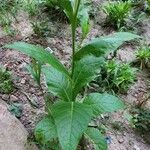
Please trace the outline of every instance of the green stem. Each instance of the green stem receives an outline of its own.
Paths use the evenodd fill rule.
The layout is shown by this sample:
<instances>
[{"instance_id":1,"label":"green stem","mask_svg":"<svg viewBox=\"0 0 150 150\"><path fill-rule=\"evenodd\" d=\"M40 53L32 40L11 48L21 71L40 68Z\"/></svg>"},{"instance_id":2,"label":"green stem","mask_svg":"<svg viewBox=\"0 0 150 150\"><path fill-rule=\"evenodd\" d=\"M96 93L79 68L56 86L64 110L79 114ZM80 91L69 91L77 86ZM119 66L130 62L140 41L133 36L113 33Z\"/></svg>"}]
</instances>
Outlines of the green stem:
<instances>
[{"instance_id":1,"label":"green stem","mask_svg":"<svg viewBox=\"0 0 150 150\"><path fill-rule=\"evenodd\" d=\"M75 64L74 59L75 51L75 47L76 41L75 43L76 36L75 31L76 33L77 21L77 16L79 8L80 2L82 0L76 0L74 6L73 19L71 24L72 28L72 70L71 77L73 77L74 71L74 66Z\"/></svg>"}]
</instances>

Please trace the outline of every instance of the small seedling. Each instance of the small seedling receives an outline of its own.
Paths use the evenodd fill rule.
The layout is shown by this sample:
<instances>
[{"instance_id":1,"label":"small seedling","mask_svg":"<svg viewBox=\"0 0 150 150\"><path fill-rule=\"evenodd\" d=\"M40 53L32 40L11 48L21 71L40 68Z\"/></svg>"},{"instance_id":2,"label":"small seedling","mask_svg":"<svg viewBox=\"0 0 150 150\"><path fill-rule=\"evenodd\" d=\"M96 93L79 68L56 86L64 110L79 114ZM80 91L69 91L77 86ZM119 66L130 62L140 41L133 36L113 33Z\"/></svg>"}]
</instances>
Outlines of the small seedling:
<instances>
[{"instance_id":1,"label":"small seedling","mask_svg":"<svg viewBox=\"0 0 150 150\"><path fill-rule=\"evenodd\" d=\"M143 69L148 68L145 66L148 66L146 65L150 63L150 47L144 46L140 48L139 48L137 52L136 53L137 61L141 62L140 63L140 68Z\"/></svg>"},{"instance_id":2,"label":"small seedling","mask_svg":"<svg viewBox=\"0 0 150 150\"><path fill-rule=\"evenodd\" d=\"M4 68L1 66L0 67L0 93L8 94L11 93L14 89L13 83L11 77L10 73Z\"/></svg>"}]
</instances>

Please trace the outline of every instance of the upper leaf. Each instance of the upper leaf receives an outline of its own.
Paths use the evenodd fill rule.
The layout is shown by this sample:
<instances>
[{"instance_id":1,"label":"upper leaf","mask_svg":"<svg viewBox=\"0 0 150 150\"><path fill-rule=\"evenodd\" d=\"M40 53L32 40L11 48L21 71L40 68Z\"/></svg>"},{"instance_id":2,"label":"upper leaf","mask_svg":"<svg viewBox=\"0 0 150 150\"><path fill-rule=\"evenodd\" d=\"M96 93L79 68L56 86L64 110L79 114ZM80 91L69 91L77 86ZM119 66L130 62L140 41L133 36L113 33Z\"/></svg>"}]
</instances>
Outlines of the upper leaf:
<instances>
[{"instance_id":1,"label":"upper leaf","mask_svg":"<svg viewBox=\"0 0 150 150\"><path fill-rule=\"evenodd\" d=\"M44 74L46 78L46 82L50 91L55 95L56 95L62 99L62 100L67 101L71 101L72 99L72 82L70 77L64 74L56 69L55 68L46 66L47 67L43 67L42 71Z\"/></svg>"},{"instance_id":2,"label":"upper leaf","mask_svg":"<svg viewBox=\"0 0 150 150\"><path fill-rule=\"evenodd\" d=\"M81 26L82 32L82 39L83 41L85 37L86 39L86 37L89 32L90 25L89 24L89 18L88 9L84 4L84 3L81 5L80 6L78 16L79 21Z\"/></svg>"},{"instance_id":3,"label":"upper leaf","mask_svg":"<svg viewBox=\"0 0 150 150\"><path fill-rule=\"evenodd\" d=\"M101 56L109 52L114 51L121 46L124 42L132 40L138 38L140 38L140 36L130 33L126 32L117 32L119 33L112 34L112 35L99 38L94 39L89 43L81 48L77 53L76 51L75 57L76 61L78 59L80 59L86 55L90 55L91 54L97 57Z\"/></svg>"},{"instance_id":4,"label":"upper leaf","mask_svg":"<svg viewBox=\"0 0 150 150\"><path fill-rule=\"evenodd\" d=\"M88 57L85 57L78 61L75 61L74 74L73 73L74 88L73 93L74 91L74 97L76 96L83 86L84 86L91 81L96 77L96 73L100 72L100 67L102 64L104 60L102 57L86 56Z\"/></svg>"},{"instance_id":5,"label":"upper leaf","mask_svg":"<svg viewBox=\"0 0 150 150\"><path fill-rule=\"evenodd\" d=\"M35 129L35 136L37 140L43 144L45 144L53 140L54 139L56 139L58 137L55 124L54 123L53 117L52 119L50 116L47 116L43 118L37 125Z\"/></svg>"},{"instance_id":6,"label":"upper leaf","mask_svg":"<svg viewBox=\"0 0 150 150\"><path fill-rule=\"evenodd\" d=\"M85 137L91 141L94 146L94 149L97 150L107 150L108 149L106 140L103 136L98 129L94 128L88 128L86 132L85 133Z\"/></svg>"},{"instance_id":7,"label":"upper leaf","mask_svg":"<svg viewBox=\"0 0 150 150\"><path fill-rule=\"evenodd\" d=\"M63 150L76 150L77 146L82 135L87 128L88 125L91 120L92 116L92 111L91 107L85 104L78 103L74 102L59 102L61 103L56 103L53 107L52 112L53 118L54 116L55 123L57 127L58 138Z\"/></svg>"},{"instance_id":8,"label":"upper leaf","mask_svg":"<svg viewBox=\"0 0 150 150\"><path fill-rule=\"evenodd\" d=\"M71 0L59 0L58 5L63 9L70 21L71 23L73 20L73 9Z\"/></svg>"},{"instance_id":9,"label":"upper leaf","mask_svg":"<svg viewBox=\"0 0 150 150\"><path fill-rule=\"evenodd\" d=\"M58 59L44 49L44 48L30 44L22 42L16 42L12 44L5 45L6 48L15 49L24 53L28 55L33 58L34 58L38 61L42 63L47 63L49 64L60 71L66 74L69 74L65 67L64 67Z\"/></svg>"},{"instance_id":10,"label":"upper leaf","mask_svg":"<svg viewBox=\"0 0 150 150\"><path fill-rule=\"evenodd\" d=\"M103 113L116 111L125 107L124 103L118 98L112 95L105 93L102 94L98 93L92 93L90 94L85 98L84 103L90 105L93 109L95 117L96 116L97 116Z\"/></svg>"}]
</instances>

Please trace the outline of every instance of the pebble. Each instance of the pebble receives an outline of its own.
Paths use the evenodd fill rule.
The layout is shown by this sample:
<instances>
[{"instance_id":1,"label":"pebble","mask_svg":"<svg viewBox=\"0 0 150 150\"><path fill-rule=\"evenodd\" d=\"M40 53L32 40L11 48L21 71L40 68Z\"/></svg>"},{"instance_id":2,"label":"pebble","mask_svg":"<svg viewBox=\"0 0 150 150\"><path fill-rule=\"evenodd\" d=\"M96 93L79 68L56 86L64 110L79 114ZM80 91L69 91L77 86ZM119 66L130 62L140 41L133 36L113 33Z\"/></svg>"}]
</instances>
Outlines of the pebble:
<instances>
[{"instance_id":1,"label":"pebble","mask_svg":"<svg viewBox=\"0 0 150 150\"><path fill-rule=\"evenodd\" d=\"M10 97L10 101L16 102L17 100L18 102L18 98L16 96L12 95Z\"/></svg>"},{"instance_id":2,"label":"pebble","mask_svg":"<svg viewBox=\"0 0 150 150\"><path fill-rule=\"evenodd\" d=\"M2 99L7 101L8 99L9 101L9 95L5 94L3 94L2 97Z\"/></svg>"},{"instance_id":3,"label":"pebble","mask_svg":"<svg viewBox=\"0 0 150 150\"><path fill-rule=\"evenodd\" d=\"M124 139L122 138L121 137L118 141L120 144L124 142Z\"/></svg>"},{"instance_id":4,"label":"pebble","mask_svg":"<svg viewBox=\"0 0 150 150\"><path fill-rule=\"evenodd\" d=\"M21 79L21 84L25 84L26 80L25 79Z\"/></svg>"},{"instance_id":5,"label":"pebble","mask_svg":"<svg viewBox=\"0 0 150 150\"><path fill-rule=\"evenodd\" d=\"M136 145L134 145L133 150L140 150L140 148Z\"/></svg>"}]
</instances>

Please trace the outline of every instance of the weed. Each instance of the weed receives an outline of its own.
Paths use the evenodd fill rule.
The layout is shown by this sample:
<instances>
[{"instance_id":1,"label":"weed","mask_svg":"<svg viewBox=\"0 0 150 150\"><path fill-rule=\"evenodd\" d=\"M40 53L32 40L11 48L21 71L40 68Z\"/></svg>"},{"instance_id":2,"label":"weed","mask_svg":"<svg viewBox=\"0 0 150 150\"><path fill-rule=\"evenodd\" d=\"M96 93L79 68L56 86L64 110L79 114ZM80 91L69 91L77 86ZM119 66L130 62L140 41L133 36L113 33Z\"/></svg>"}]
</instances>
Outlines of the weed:
<instances>
[{"instance_id":1,"label":"weed","mask_svg":"<svg viewBox=\"0 0 150 150\"><path fill-rule=\"evenodd\" d=\"M110 36L102 37L91 40L90 42L84 45L76 46L76 32L78 21L80 25L82 30L82 38L86 38L89 30L89 19L87 10L81 2L83 1L77 0L72 1L68 0L59 0L59 5L64 11L68 18L71 25L72 37L72 51L71 68L69 69L64 66L53 54L48 52L44 48L22 42L15 42L15 43L4 46L8 48L16 49L26 54L35 59L42 65L42 71L44 74L46 79L46 83L49 90L53 95L57 96L57 100L52 103L49 103L47 107L48 113L37 125L35 131L35 135L38 141L43 145L47 144L56 143L53 145L57 146L57 149L68 150L74 150L78 148L79 142L82 148L84 148L83 142L85 138L89 139L93 144L95 148L100 149L107 149L106 140L97 128L90 127L88 126L92 119L98 116L103 113L116 111L120 109L124 108L124 104L119 98L109 94L105 93L102 94L98 93L93 93L84 95L83 100L78 97L82 88L84 87L96 77L99 70L104 61L105 54L112 51L117 49L120 46L126 41L132 40L136 38L140 38L139 36L129 33L122 32L116 33Z\"/></svg>"},{"instance_id":2,"label":"weed","mask_svg":"<svg viewBox=\"0 0 150 150\"><path fill-rule=\"evenodd\" d=\"M150 132L150 109L142 108L137 108L133 110L132 109L133 118L132 120L133 124L137 131L138 131L143 134L149 134Z\"/></svg>"},{"instance_id":3,"label":"weed","mask_svg":"<svg viewBox=\"0 0 150 150\"><path fill-rule=\"evenodd\" d=\"M110 23L108 24L110 24L117 29L119 29L125 25L125 21L128 17L132 8L131 6L131 2L129 1L124 2L120 1L116 1L118 2L110 2L104 6L104 10L103 8L104 11L107 15L107 21L105 21Z\"/></svg>"},{"instance_id":4,"label":"weed","mask_svg":"<svg viewBox=\"0 0 150 150\"><path fill-rule=\"evenodd\" d=\"M128 89L134 82L136 78L136 69L129 66L131 65L128 64L116 62L115 60L112 60L105 62L105 64L104 64L100 75L96 80L102 89L102 90L111 91L116 92L114 93L126 92Z\"/></svg>"},{"instance_id":5,"label":"weed","mask_svg":"<svg viewBox=\"0 0 150 150\"><path fill-rule=\"evenodd\" d=\"M36 0L23 0L22 3L22 7L23 7L25 11L27 11L30 17L34 16L38 14L40 10L39 7L40 9L40 3L41 5L42 1Z\"/></svg>"},{"instance_id":6,"label":"weed","mask_svg":"<svg viewBox=\"0 0 150 150\"><path fill-rule=\"evenodd\" d=\"M1 66L0 67L0 93L3 93L8 94L12 92L14 88L11 78L10 73L5 69Z\"/></svg>"},{"instance_id":7,"label":"weed","mask_svg":"<svg viewBox=\"0 0 150 150\"><path fill-rule=\"evenodd\" d=\"M146 46L142 46L141 49L140 47L136 53L137 61L141 62L140 63L140 68L142 69L146 68L147 64L149 64L150 62L150 47Z\"/></svg>"}]
</instances>

